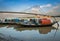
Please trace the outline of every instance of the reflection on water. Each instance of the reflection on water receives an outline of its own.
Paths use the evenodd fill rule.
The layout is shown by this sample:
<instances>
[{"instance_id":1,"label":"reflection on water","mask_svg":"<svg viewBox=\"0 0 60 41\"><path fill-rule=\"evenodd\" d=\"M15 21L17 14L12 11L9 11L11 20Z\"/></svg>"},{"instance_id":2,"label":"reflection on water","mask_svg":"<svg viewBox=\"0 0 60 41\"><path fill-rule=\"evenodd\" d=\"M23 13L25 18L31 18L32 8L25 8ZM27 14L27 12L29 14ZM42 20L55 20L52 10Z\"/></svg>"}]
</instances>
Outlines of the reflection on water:
<instances>
[{"instance_id":1,"label":"reflection on water","mask_svg":"<svg viewBox=\"0 0 60 41\"><path fill-rule=\"evenodd\" d=\"M22 27L14 25L0 25L0 41L59 41L60 39L59 40L60 36L60 30L56 30L55 28L51 27Z\"/></svg>"}]
</instances>

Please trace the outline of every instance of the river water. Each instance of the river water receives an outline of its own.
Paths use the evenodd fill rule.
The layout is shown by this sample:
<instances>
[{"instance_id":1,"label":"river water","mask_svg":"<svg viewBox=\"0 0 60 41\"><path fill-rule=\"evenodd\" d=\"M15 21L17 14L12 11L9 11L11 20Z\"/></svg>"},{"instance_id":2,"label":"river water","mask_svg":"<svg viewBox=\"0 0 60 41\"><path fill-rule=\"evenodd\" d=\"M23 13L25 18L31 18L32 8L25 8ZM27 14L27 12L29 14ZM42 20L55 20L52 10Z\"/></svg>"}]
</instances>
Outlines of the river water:
<instances>
[{"instance_id":1,"label":"river water","mask_svg":"<svg viewBox=\"0 0 60 41\"><path fill-rule=\"evenodd\" d=\"M58 29L54 27L23 27L15 25L0 25L0 41L60 41L60 20L59 23L58 21L59 25Z\"/></svg>"}]
</instances>

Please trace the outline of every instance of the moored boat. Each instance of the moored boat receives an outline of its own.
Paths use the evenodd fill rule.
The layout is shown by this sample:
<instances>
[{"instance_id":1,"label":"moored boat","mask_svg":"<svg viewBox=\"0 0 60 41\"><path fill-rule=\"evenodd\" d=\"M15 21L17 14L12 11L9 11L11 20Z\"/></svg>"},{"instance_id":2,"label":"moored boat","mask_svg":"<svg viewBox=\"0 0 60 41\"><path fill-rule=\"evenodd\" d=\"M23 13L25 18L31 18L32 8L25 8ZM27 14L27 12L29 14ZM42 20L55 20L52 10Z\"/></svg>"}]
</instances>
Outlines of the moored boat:
<instances>
[{"instance_id":1,"label":"moored boat","mask_svg":"<svg viewBox=\"0 0 60 41\"><path fill-rule=\"evenodd\" d=\"M45 18L39 19L41 18L38 18L34 19L29 19L28 21L28 19L21 22L20 25L26 27L40 27L51 26L56 23L56 21L54 22L53 20Z\"/></svg>"}]
</instances>

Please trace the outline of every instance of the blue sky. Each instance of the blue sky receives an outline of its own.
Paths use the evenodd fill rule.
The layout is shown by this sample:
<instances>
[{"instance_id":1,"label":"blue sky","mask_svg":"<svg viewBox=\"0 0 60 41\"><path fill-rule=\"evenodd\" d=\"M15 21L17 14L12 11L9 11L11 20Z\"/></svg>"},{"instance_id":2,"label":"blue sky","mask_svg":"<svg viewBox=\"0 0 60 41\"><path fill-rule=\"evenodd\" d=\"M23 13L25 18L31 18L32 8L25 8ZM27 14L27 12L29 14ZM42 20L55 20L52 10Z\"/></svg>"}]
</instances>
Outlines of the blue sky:
<instances>
[{"instance_id":1,"label":"blue sky","mask_svg":"<svg viewBox=\"0 0 60 41\"><path fill-rule=\"evenodd\" d=\"M42 5L40 6L50 4L52 5L52 7L60 4L60 0L0 0L0 11L22 11L32 6L37 5Z\"/></svg>"}]
</instances>

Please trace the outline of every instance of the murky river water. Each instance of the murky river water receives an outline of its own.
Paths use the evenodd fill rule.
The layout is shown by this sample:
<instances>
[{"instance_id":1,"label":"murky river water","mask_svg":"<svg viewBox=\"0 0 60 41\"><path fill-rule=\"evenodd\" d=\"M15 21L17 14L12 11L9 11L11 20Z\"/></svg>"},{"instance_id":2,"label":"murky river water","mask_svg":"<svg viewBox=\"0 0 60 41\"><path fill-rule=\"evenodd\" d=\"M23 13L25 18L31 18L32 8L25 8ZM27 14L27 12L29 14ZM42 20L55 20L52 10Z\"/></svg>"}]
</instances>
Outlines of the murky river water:
<instances>
[{"instance_id":1,"label":"murky river water","mask_svg":"<svg viewBox=\"0 0 60 41\"><path fill-rule=\"evenodd\" d=\"M55 29L57 28L51 27L22 27L14 25L0 25L0 41L60 41L60 29ZM60 28L60 24L59 27ZM60 22L59 21L59 23L60 23Z\"/></svg>"}]
</instances>

